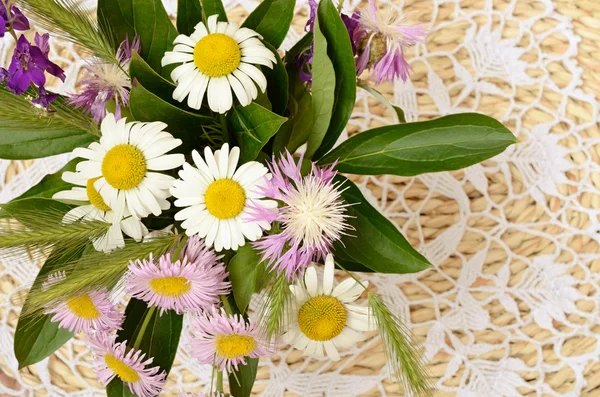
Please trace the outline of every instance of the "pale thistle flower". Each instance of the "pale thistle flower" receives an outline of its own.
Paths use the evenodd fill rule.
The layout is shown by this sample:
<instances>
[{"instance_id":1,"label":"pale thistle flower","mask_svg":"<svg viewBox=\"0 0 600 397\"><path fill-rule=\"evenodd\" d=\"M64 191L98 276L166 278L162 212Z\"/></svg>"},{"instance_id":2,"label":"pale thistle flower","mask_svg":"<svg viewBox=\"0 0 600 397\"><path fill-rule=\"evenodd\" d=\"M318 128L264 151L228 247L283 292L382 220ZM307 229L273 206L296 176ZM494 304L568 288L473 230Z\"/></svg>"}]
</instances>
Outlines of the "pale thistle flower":
<instances>
[{"instance_id":1,"label":"pale thistle flower","mask_svg":"<svg viewBox=\"0 0 600 397\"><path fill-rule=\"evenodd\" d=\"M336 174L333 167L317 167L314 163L310 174L301 177L300 167L303 159L296 162L292 155L287 153L278 160L273 159L269 167L273 177L267 181L262 193L266 197L284 203L276 211L259 207L254 208L251 219L259 221L278 222L282 233L268 235L253 245L261 251L263 258L272 268L285 273L289 280L297 273L302 274L310 263L321 260L332 250L333 243L341 239L351 228L347 223L347 215L346 210L349 204L345 203L341 197L342 186L332 180Z\"/></svg>"},{"instance_id":2,"label":"pale thistle flower","mask_svg":"<svg viewBox=\"0 0 600 397\"><path fill-rule=\"evenodd\" d=\"M83 108L91 114L96 122L100 122L105 117L107 112L106 105L111 100L115 100L115 116L117 120L121 118L121 107L127 107L129 104L129 99L130 91L132 87L130 78L128 74L129 64L134 50L139 53L141 45L139 37L137 35L130 43L127 37L121 44L117 52L116 57L119 64L98 62L83 67L89 72L90 76L79 83L84 86L82 93L71 96L68 100L77 108Z\"/></svg>"},{"instance_id":3,"label":"pale thistle flower","mask_svg":"<svg viewBox=\"0 0 600 397\"><path fill-rule=\"evenodd\" d=\"M369 7L360 11L354 18L358 18L358 25L352 32L352 40L357 47L359 55L356 63L358 76L367 69L372 69L377 83L384 81L393 81L399 77L404 81L408 80L409 73L412 69L406 60L404 54L406 48L423 42L428 30L422 25L408 25L406 16L401 14L394 8L387 8L378 11L374 0L369 0Z\"/></svg>"}]
</instances>

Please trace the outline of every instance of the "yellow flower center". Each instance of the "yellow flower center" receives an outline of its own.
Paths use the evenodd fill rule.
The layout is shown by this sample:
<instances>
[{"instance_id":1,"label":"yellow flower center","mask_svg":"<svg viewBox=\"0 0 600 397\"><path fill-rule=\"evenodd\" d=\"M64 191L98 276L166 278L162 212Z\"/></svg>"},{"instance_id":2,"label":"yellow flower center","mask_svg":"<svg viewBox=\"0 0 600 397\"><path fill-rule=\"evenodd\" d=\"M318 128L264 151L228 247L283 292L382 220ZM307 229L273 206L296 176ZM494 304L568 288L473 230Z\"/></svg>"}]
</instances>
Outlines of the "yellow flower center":
<instances>
[{"instance_id":1,"label":"yellow flower center","mask_svg":"<svg viewBox=\"0 0 600 397\"><path fill-rule=\"evenodd\" d=\"M217 355L226 359L233 359L247 356L253 352L256 347L256 341L252 336L233 334L231 335L217 335L215 344Z\"/></svg>"},{"instance_id":2,"label":"yellow flower center","mask_svg":"<svg viewBox=\"0 0 600 397\"><path fill-rule=\"evenodd\" d=\"M104 157L101 168L102 174L110 185L116 189L123 190L128 190L138 186L145 176L146 172L146 160L141 150L134 146L129 144L121 144L115 146L108 151Z\"/></svg>"},{"instance_id":3,"label":"yellow flower center","mask_svg":"<svg viewBox=\"0 0 600 397\"><path fill-rule=\"evenodd\" d=\"M75 316L88 320L92 320L98 318L100 315L100 313L89 295L85 294L86 295L81 295L72 297L67 300L66 304L69 309Z\"/></svg>"},{"instance_id":4,"label":"yellow flower center","mask_svg":"<svg viewBox=\"0 0 600 397\"><path fill-rule=\"evenodd\" d=\"M96 177L98 178L93 178L88 180L86 186L86 191L88 199L92 205L93 205L97 208L102 211L110 211L111 209L105 202L102 197L99 193L94 186L94 183L101 177Z\"/></svg>"},{"instance_id":5,"label":"yellow flower center","mask_svg":"<svg viewBox=\"0 0 600 397\"><path fill-rule=\"evenodd\" d=\"M316 341L328 341L339 335L345 327L347 315L345 308L339 300L333 297L322 295L310 299L299 309L299 327L303 334L310 339Z\"/></svg>"},{"instance_id":6,"label":"yellow flower center","mask_svg":"<svg viewBox=\"0 0 600 397\"><path fill-rule=\"evenodd\" d=\"M219 219L228 219L233 218L240 214L244 208L246 197L245 192L241 185L237 182L229 179L220 179L211 183L205 194L205 203L208 210L212 215Z\"/></svg>"},{"instance_id":7,"label":"yellow flower center","mask_svg":"<svg viewBox=\"0 0 600 397\"><path fill-rule=\"evenodd\" d=\"M240 48L236 40L226 34L218 33L214 33L206 36L196 43L194 50L194 61L199 70L204 74L210 77L218 77L230 74L238 67L241 61L241 53Z\"/></svg>"},{"instance_id":8,"label":"yellow flower center","mask_svg":"<svg viewBox=\"0 0 600 397\"><path fill-rule=\"evenodd\" d=\"M186 277L178 277L172 276L168 277L156 278L149 281L149 285L153 292L159 296L168 297L178 297L186 293L191 289L191 285Z\"/></svg>"},{"instance_id":9,"label":"yellow flower center","mask_svg":"<svg viewBox=\"0 0 600 397\"><path fill-rule=\"evenodd\" d=\"M120 360L111 354L107 354L104 356L104 360L107 366L124 382L130 383L134 383L140 380L140 377L136 370L133 369Z\"/></svg>"}]
</instances>

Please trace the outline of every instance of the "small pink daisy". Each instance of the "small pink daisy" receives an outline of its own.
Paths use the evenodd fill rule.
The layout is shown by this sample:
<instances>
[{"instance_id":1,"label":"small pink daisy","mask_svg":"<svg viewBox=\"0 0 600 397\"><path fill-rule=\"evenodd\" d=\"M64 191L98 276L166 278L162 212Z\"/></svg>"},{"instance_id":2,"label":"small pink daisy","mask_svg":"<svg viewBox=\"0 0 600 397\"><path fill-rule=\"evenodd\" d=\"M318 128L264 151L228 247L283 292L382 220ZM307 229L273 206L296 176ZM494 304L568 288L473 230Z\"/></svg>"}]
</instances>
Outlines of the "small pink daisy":
<instances>
[{"instance_id":1,"label":"small pink daisy","mask_svg":"<svg viewBox=\"0 0 600 397\"><path fill-rule=\"evenodd\" d=\"M213 307L210 312L205 312L194 318L193 323L191 350L191 355L197 359L203 364L213 364L223 371L232 372L232 368L238 369L238 364L246 365L245 357L256 358L267 355L270 350L257 338L257 325L251 319L247 324L241 315L227 315L224 310Z\"/></svg>"},{"instance_id":2,"label":"small pink daisy","mask_svg":"<svg viewBox=\"0 0 600 397\"><path fill-rule=\"evenodd\" d=\"M167 310L174 310L180 314L186 311L196 311L205 310L219 303L219 295L227 295L230 290L230 283L224 280L229 276L225 268L213 250L209 248L197 237L190 237L177 261L173 262L171 254L167 254L155 259L132 261L129 266L129 275L126 288L129 295L144 301L150 306L160 307L160 314Z\"/></svg>"},{"instance_id":3,"label":"small pink daisy","mask_svg":"<svg viewBox=\"0 0 600 397\"><path fill-rule=\"evenodd\" d=\"M285 272L288 279L292 279L298 272L301 276L308 265L324 259L331 251L333 243L341 239L351 227L347 223L346 204L341 197L340 184L332 181L337 173L333 169L335 165L328 167L318 167L313 163L311 172L305 176L301 176L300 169L302 158L296 163L291 153L286 153L277 162L274 158L269 167L273 176L271 180L267 181L262 193L267 197L280 201L284 204L276 211L259 207L252 208L252 220L277 221L282 232L278 234L272 234L253 244L262 253L263 261L268 261L268 265L280 272Z\"/></svg>"},{"instance_id":4,"label":"small pink daisy","mask_svg":"<svg viewBox=\"0 0 600 397\"><path fill-rule=\"evenodd\" d=\"M46 314L55 314L51 319L52 322L59 322L60 327L76 333L83 332L88 335L95 331L104 332L120 329L122 321L122 315L110 300L106 291L92 291L92 292L71 297L65 300L54 307L46 311Z\"/></svg>"},{"instance_id":5,"label":"small pink daisy","mask_svg":"<svg viewBox=\"0 0 600 397\"><path fill-rule=\"evenodd\" d=\"M159 394L165 383L166 374L164 371L159 373L160 369L158 366L151 368L146 367L152 363L153 357L144 361L145 354L140 350L128 349L126 342L116 342L116 335L109 336L106 334L97 333L94 337L88 339L93 354L94 362L94 369L100 382L105 386L116 376L128 386L131 392L135 394L139 397L153 397Z\"/></svg>"}]
</instances>

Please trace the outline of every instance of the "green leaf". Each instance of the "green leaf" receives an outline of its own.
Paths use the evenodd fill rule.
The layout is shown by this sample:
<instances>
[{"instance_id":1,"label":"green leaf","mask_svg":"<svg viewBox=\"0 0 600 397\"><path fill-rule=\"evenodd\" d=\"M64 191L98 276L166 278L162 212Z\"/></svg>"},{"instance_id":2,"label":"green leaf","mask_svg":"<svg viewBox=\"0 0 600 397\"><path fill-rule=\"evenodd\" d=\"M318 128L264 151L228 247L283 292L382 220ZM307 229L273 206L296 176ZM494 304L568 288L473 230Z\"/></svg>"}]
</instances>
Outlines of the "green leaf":
<instances>
[{"instance_id":1,"label":"green leaf","mask_svg":"<svg viewBox=\"0 0 600 397\"><path fill-rule=\"evenodd\" d=\"M294 15L295 0L263 0L247 18L244 22L242 26L252 29L262 35L264 40L270 44L275 48L279 48L288 33L292 19Z\"/></svg>"},{"instance_id":2,"label":"green leaf","mask_svg":"<svg viewBox=\"0 0 600 397\"><path fill-rule=\"evenodd\" d=\"M269 140L270 138L274 136L287 119L276 114L255 103L252 103L245 107L237 106L228 115L228 121L230 128L234 133L241 150L240 161L242 163L256 159L261 150Z\"/></svg>"},{"instance_id":3,"label":"green leaf","mask_svg":"<svg viewBox=\"0 0 600 397\"><path fill-rule=\"evenodd\" d=\"M337 183L342 184L343 190L342 197L345 202L352 205L347 207L348 223L354 230L334 244L335 258L341 265L349 270L356 270L356 264L360 264L369 269L379 273L392 273L396 274L415 273L431 267L431 263L410 245L394 224L381 214L372 206L368 202L354 183L339 174L335 179Z\"/></svg>"},{"instance_id":4,"label":"green leaf","mask_svg":"<svg viewBox=\"0 0 600 397\"><path fill-rule=\"evenodd\" d=\"M256 378L259 360L255 358L250 358L246 358L247 365L240 366L238 371L236 371L229 376L229 383L231 395L237 397L249 397L251 394L253 385Z\"/></svg>"},{"instance_id":5,"label":"green leaf","mask_svg":"<svg viewBox=\"0 0 600 397\"><path fill-rule=\"evenodd\" d=\"M320 158L332 148L335 144L346 125L354 109L356 97L356 66L351 42L346 27L331 0L324 0L319 3L317 13L321 31L327 41L327 53L333 65L335 72L335 97L330 124L319 148L315 154L315 158Z\"/></svg>"},{"instance_id":6,"label":"green leaf","mask_svg":"<svg viewBox=\"0 0 600 397\"><path fill-rule=\"evenodd\" d=\"M199 0L178 0L177 19L177 28L180 34L184 34L190 36L195 30L195 26L200 22L202 22L202 8Z\"/></svg>"},{"instance_id":7,"label":"green leaf","mask_svg":"<svg viewBox=\"0 0 600 397\"><path fill-rule=\"evenodd\" d=\"M75 172L77 163L81 161L81 159L74 159L69 162L60 170L53 174L46 175L40 182L13 200L14 201L26 198L44 198L51 199L55 193L65 190L70 190L74 186L62 179L62 174L67 171Z\"/></svg>"},{"instance_id":8,"label":"green leaf","mask_svg":"<svg viewBox=\"0 0 600 397\"><path fill-rule=\"evenodd\" d=\"M153 357L152 367L158 366L168 374L174 361L183 325L183 315L178 314L171 310L164 312L161 317L157 308L148 308L145 302L132 298L125 309L125 319L122 330L117 333L117 341L127 341L127 346L141 350L145 353L147 358ZM119 378L115 378L107 387L107 396L111 397L120 396L131 396L129 388L123 384Z\"/></svg>"},{"instance_id":9,"label":"green leaf","mask_svg":"<svg viewBox=\"0 0 600 397\"><path fill-rule=\"evenodd\" d=\"M275 55L277 62L272 69L265 67L261 67L267 79L267 94L269 99L272 104L272 110L279 115L283 115L287 108L288 100L288 75L284 65L276 49L268 43L264 43L267 48Z\"/></svg>"},{"instance_id":10,"label":"green leaf","mask_svg":"<svg viewBox=\"0 0 600 397\"><path fill-rule=\"evenodd\" d=\"M32 315L26 317L20 316L15 332L14 343L14 352L19 364L19 369L36 363L44 359L50 355L72 338L74 334L65 329L58 327L58 322L51 322L52 315ZM34 284L38 284L44 280L49 274L62 265L80 257L84 250L84 246L74 251L71 249L57 249L52 252L44 264L37 276ZM22 309L22 313L30 312L28 308L30 304L29 299L26 299Z\"/></svg>"},{"instance_id":11,"label":"green leaf","mask_svg":"<svg viewBox=\"0 0 600 397\"><path fill-rule=\"evenodd\" d=\"M457 170L490 158L500 153L517 141L512 133L499 122L487 116L473 113L466 113L442 117L434 120L381 127L360 133L344 142L319 162L323 164L330 164L339 159L337 170L343 173L373 175L390 174L404 176L412 176L424 173Z\"/></svg>"},{"instance_id":12,"label":"green leaf","mask_svg":"<svg viewBox=\"0 0 600 397\"><path fill-rule=\"evenodd\" d=\"M292 154L307 141L313 129L313 98L306 86L299 80L297 71L294 73L290 88L290 109L291 131L287 148Z\"/></svg>"},{"instance_id":13,"label":"green leaf","mask_svg":"<svg viewBox=\"0 0 600 397\"><path fill-rule=\"evenodd\" d=\"M84 130L71 126L63 128L53 128L52 122L49 122L44 129L34 126L30 128L10 129L0 126L0 158L12 160L35 159L69 152L78 147L86 146L95 140L96 137Z\"/></svg>"},{"instance_id":14,"label":"green leaf","mask_svg":"<svg viewBox=\"0 0 600 397\"><path fill-rule=\"evenodd\" d=\"M172 94L176 87L172 82L164 78L150 67L138 54L134 52L131 59L129 70L131 79L136 81L148 90L165 101L177 106L179 103L172 98Z\"/></svg>"},{"instance_id":15,"label":"green leaf","mask_svg":"<svg viewBox=\"0 0 600 397\"><path fill-rule=\"evenodd\" d=\"M24 212L30 214L41 209L48 212L52 211L64 214L70 210L73 207L58 201L47 198L35 197L30 197L26 198L20 198L4 204L0 204L0 218L11 217L21 222L27 227L26 219L21 219L18 215Z\"/></svg>"},{"instance_id":16,"label":"green leaf","mask_svg":"<svg viewBox=\"0 0 600 397\"><path fill-rule=\"evenodd\" d=\"M218 21L228 22L228 20L226 12L222 2L222 0L201 0L202 7L204 15L205 22L209 16L217 14L219 16Z\"/></svg>"},{"instance_id":17,"label":"green leaf","mask_svg":"<svg viewBox=\"0 0 600 397\"><path fill-rule=\"evenodd\" d=\"M112 29L118 43L124 40L127 35L130 40L137 34L141 41L141 55L155 71L162 73L161 60L167 50L173 46L173 42L178 34L160 0L98 0L98 19L106 22Z\"/></svg>"},{"instance_id":18,"label":"green leaf","mask_svg":"<svg viewBox=\"0 0 600 397\"><path fill-rule=\"evenodd\" d=\"M330 125L335 99L335 95L336 77L333 65L327 53L328 42L321 31L319 18L316 17L314 27L314 51L312 67L312 101L313 127L308 140L308 144L305 157L310 159L321 145Z\"/></svg>"},{"instance_id":19,"label":"green leaf","mask_svg":"<svg viewBox=\"0 0 600 397\"><path fill-rule=\"evenodd\" d=\"M259 254L253 248L250 244L247 244L237 250L236 255L232 258L227 267L229 274L229 279L232 285L232 289L236 304L242 314L246 312L248 305L253 294L261 290L268 279L269 274L265 265L261 262Z\"/></svg>"},{"instance_id":20,"label":"green leaf","mask_svg":"<svg viewBox=\"0 0 600 397\"><path fill-rule=\"evenodd\" d=\"M159 121L166 123L168 126L167 131L175 137L184 140L184 144L189 146L194 144L194 140L201 140L203 132L201 126L210 124L215 122L212 118L189 112L179 108L165 101L139 84L133 87L130 96L130 109L135 120L148 122Z\"/></svg>"}]
</instances>

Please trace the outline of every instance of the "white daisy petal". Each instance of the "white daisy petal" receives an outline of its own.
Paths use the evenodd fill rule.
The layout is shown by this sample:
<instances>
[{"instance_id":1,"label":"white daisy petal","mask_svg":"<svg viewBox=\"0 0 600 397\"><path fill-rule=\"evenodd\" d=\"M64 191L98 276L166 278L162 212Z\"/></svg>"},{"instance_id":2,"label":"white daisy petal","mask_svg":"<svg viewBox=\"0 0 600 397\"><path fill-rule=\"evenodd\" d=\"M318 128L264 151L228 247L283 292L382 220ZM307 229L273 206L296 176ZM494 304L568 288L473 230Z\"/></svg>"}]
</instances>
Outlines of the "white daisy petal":
<instances>
[{"instance_id":1,"label":"white daisy petal","mask_svg":"<svg viewBox=\"0 0 600 397\"><path fill-rule=\"evenodd\" d=\"M192 54L179 52L166 52L161 61L161 66L166 66L175 63L189 62L194 60L192 59L194 59Z\"/></svg>"},{"instance_id":2,"label":"white daisy petal","mask_svg":"<svg viewBox=\"0 0 600 397\"><path fill-rule=\"evenodd\" d=\"M309 266L306 270L304 279L307 291L310 297L314 297L318 294L318 279L316 270L314 266Z\"/></svg>"},{"instance_id":3,"label":"white daisy petal","mask_svg":"<svg viewBox=\"0 0 600 397\"><path fill-rule=\"evenodd\" d=\"M247 63L241 62L237 68L247 75L258 85L262 92L265 92L267 86L267 82L266 78L262 72L256 67L251 64Z\"/></svg>"},{"instance_id":4,"label":"white daisy petal","mask_svg":"<svg viewBox=\"0 0 600 397\"><path fill-rule=\"evenodd\" d=\"M209 79L208 92L208 103L211 110L222 114L231 109L233 103L232 92L226 77L217 77Z\"/></svg>"},{"instance_id":5,"label":"white daisy petal","mask_svg":"<svg viewBox=\"0 0 600 397\"><path fill-rule=\"evenodd\" d=\"M330 253L326 258L324 271L323 278L323 295L331 295L334 279L334 262L333 257Z\"/></svg>"}]
</instances>

